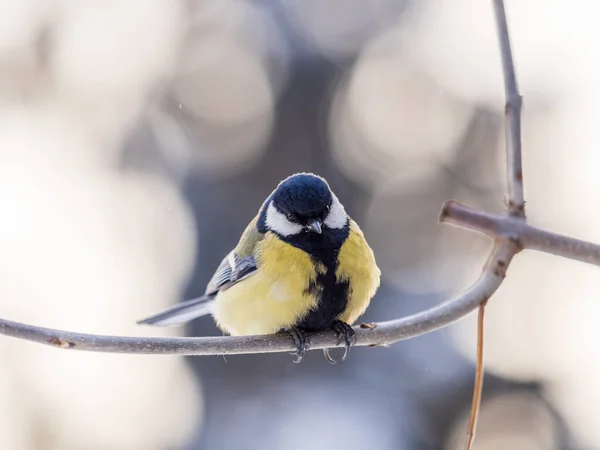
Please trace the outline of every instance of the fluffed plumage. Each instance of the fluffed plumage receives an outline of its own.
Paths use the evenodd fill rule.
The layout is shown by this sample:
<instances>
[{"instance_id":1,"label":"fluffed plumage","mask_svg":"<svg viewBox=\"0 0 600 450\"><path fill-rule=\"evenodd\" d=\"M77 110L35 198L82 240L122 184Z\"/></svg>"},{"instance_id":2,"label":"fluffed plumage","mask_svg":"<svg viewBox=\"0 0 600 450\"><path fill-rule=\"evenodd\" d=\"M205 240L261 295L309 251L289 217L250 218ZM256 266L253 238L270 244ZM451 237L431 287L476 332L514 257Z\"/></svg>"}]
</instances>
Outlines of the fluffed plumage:
<instances>
[{"instance_id":1,"label":"fluffed plumage","mask_svg":"<svg viewBox=\"0 0 600 450\"><path fill-rule=\"evenodd\" d=\"M229 335L269 334L284 331L290 332L298 347L298 362L309 345L305 332L335 329L346 344L347 349L352 344L353 332L351 326L367 308L380 283L380 270L359 226L348 217L343 207L324 179L312 174L301 173L292 176L281 182L263 204L258 214L248 225L234 250L223 259L208 284L204 296L177 305L137 323L159 326L179 325L206 314L212 314L218 326Z\"/></svg>"}]
</instances>

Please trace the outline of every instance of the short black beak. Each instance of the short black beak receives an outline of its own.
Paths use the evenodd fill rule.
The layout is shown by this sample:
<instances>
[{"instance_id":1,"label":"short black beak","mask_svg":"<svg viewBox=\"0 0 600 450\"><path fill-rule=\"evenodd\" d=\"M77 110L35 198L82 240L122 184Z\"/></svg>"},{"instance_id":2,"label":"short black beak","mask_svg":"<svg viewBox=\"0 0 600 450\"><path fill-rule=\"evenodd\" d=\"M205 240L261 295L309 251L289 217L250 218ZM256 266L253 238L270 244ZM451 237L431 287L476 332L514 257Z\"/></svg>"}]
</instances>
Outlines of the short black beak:
<instances>
[{"instance_id":1,"label":"short black beak","mask_svg":"<svg viewBox=\"0 0 600 450\"><path fill-rule=\"evenodd\" d=\"M308 224L306 227L307 228L319 234L323 233L322 232L322 223L321 221L317 219Z\"/></svg>"}]
</instances>

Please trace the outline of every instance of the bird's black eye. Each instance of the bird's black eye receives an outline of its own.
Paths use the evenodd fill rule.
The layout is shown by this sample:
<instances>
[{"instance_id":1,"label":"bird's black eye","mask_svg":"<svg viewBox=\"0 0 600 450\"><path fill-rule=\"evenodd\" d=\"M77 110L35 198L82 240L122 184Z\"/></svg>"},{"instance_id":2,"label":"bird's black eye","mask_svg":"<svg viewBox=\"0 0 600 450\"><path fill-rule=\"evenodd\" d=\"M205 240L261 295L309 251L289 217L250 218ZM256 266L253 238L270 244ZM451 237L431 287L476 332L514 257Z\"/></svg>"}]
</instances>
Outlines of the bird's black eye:
<instances>
[{"instance_id":1,"label":"bird's black eye","mask_svg":"<svg viewBox=\"0 0 600 450\"><path fill-rule=\"evenodd\" d=\"M286 215L287 219L291 222L295 222L296 220L296 218L294 214L290 213Z\"/></svg>"}]
</instances>

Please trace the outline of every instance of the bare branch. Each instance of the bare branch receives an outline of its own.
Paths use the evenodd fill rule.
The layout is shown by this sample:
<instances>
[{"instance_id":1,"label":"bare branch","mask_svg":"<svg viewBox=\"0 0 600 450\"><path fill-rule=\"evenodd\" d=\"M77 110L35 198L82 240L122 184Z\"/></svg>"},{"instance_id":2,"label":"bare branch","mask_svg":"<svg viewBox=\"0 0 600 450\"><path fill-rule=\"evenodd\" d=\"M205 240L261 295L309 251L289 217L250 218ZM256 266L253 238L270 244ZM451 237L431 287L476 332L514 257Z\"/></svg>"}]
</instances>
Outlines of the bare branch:
<instances>
[{"instance_id":1,"label":"bare branch","mask_svg":"<svg viewBox=\"0 0 600 450\"><path fill-rule=\"evenodd\" d=\"M500 236L514 240L522 248L544 252L600 266L600 245L544 230L530 225L521 219L512 216L502 215L481 211L454 201L446 202L439 221L456 225L494 237Z\"/></svg>"},{"instance_id":2,"label":"bare branch","mask_svg":"<svg viewBox=\"0 0 600 450\"><path fill-rule=\"evenodd\" d=\"M287 334L263 336L176 338L106 336L76 333L33 326L0 319L0 334L65 349L113 353L140 354L217 355L287 352L295 352L295 345ZM505 270L516 249L512 242L507 241L497 245L481 276L474 286L457 298L420 313L396 320L355 328L359 346L376 346L387 345L434 331L458 320L477 308L481 302L488 298L496 291L505 275ZM336 347L337 338L333 332L310 333L311 350Z\"/></svg>"},{"instance_id":3,"label":"bare branch","mask_svg":"<svg viewBox=\"0 0 600 450\"><path fill-rule=\"evenodd\" d=\"M501 52L506 98L505 115L505 131L507 166L507 177L509 204L509 215L525 218L525 207L521 150L521 120L522 98L518 90L508 28L503 0L493 0L500 48Z\"/></svg>"}]
</instances>

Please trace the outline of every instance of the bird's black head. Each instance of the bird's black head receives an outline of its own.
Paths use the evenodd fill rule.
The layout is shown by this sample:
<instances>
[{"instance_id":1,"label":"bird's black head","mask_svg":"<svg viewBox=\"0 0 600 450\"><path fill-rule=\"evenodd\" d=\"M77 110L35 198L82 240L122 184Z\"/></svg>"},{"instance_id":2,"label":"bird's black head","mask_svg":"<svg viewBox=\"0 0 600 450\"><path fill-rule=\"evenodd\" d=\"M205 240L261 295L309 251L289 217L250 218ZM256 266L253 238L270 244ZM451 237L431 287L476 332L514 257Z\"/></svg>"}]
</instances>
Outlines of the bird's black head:
<instances>
[{"instance_id":1,"label":"bird's black head","mask_svg":"<svg viewBox=\"0 0 600 450\"><path fill-rule=\"evenodd\" d=\"M328 185L323 179L311 174L302 173L294 175L281 182L273 196L273 202L275 207L287 217L290 221L305 225L311 221L317 219L324 220L331 206L332 200L332 195Z\"/></svg>"},{"instance_id":2,"label":"bird's black head","mask_svg":"<svg viewBox=\"0 0 600 450\"><path fill-rule=\"evenodd\" d=\"M280 183L265 206L264 216L266 227L284 236L294 235L303 232L310 232L321 233L324 227L335 228L343 228L346 224L348 219L344 209L330 189L328 184L324 179L313 174L305 173L300 173L291 176Z\"/></svg>"}]
</instances>

